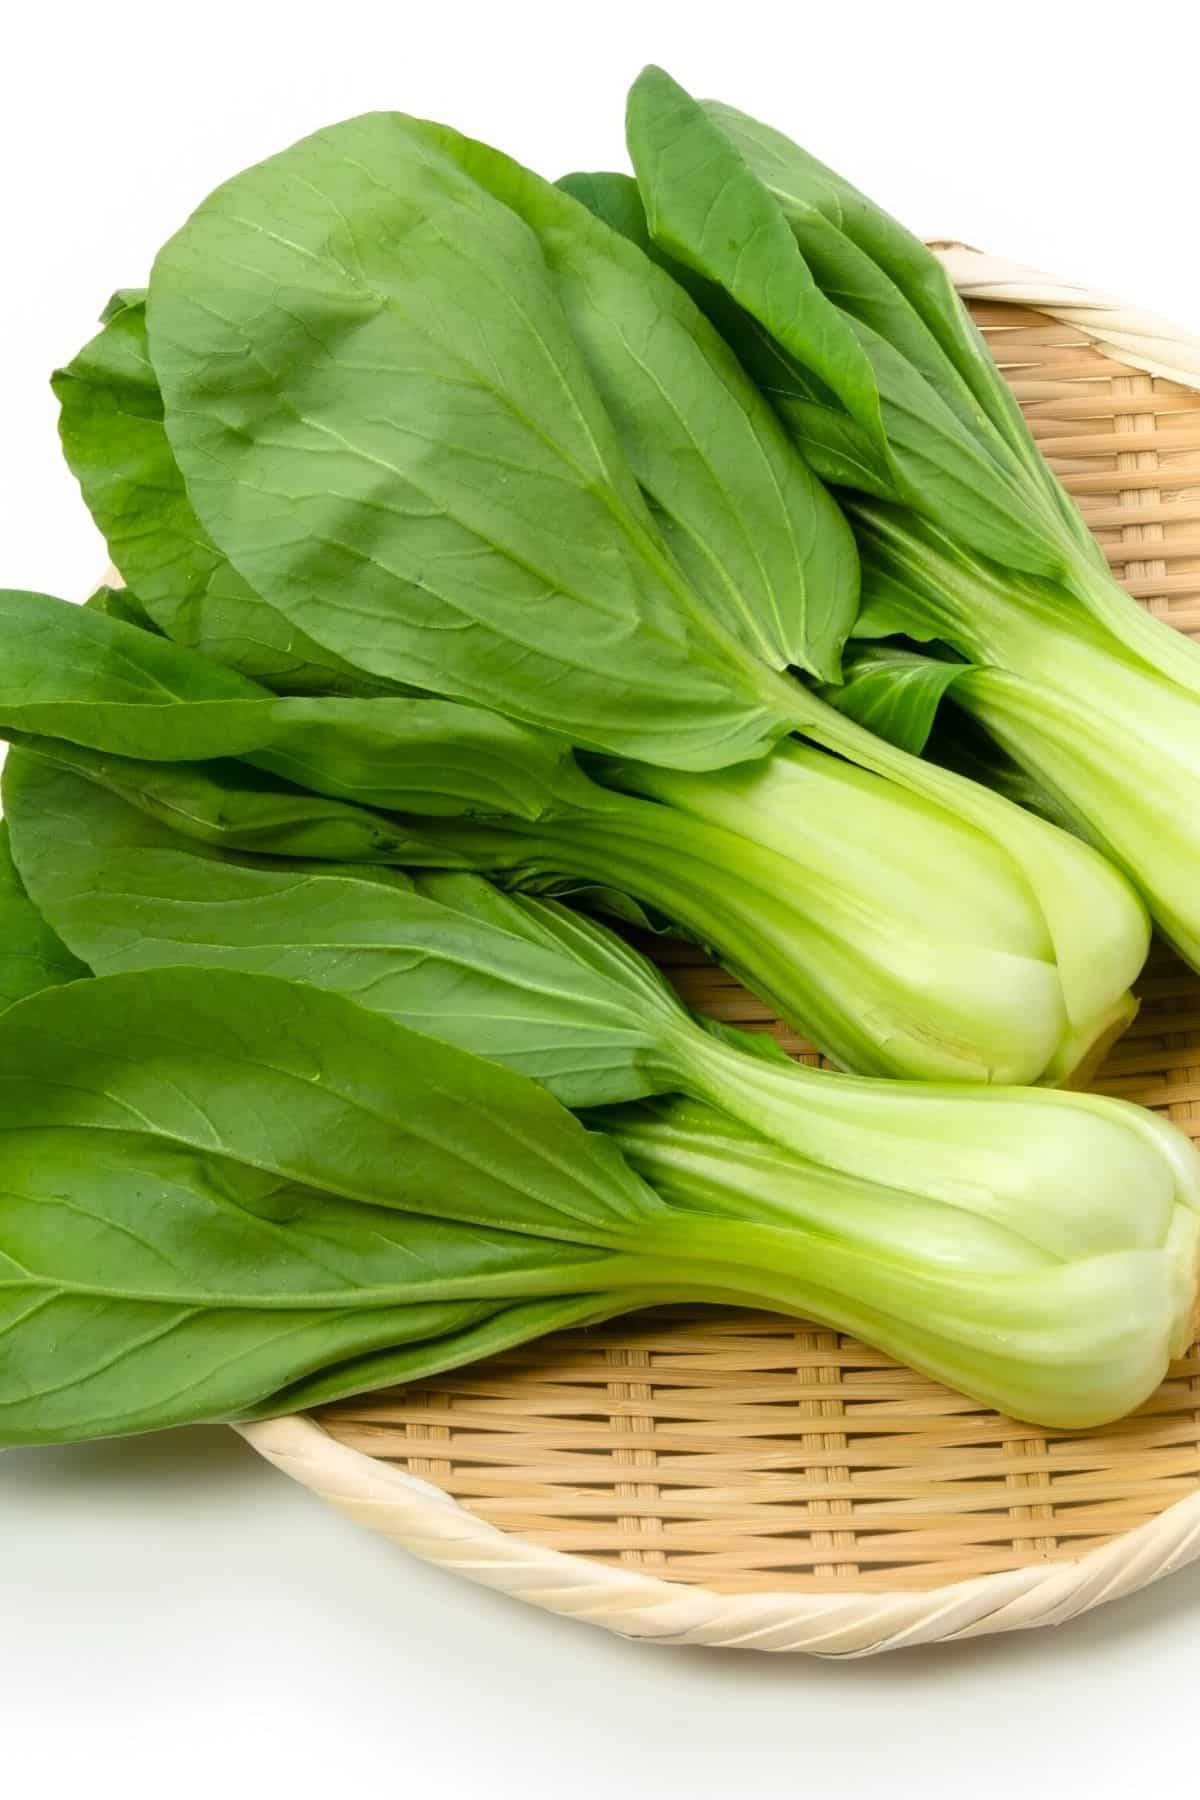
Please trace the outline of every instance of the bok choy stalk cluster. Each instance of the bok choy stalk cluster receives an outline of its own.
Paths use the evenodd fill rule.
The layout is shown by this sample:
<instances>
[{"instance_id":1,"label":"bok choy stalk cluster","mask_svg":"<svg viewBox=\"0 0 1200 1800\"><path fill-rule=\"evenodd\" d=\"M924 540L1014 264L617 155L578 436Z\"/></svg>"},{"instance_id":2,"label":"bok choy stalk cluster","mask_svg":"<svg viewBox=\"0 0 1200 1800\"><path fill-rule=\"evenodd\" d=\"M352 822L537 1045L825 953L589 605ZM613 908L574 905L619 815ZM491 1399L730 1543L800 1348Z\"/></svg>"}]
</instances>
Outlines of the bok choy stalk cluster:
<instances>
[{"instance_id":1,"label":"bok choy stalk cluster","mask_svg":"<svg viewBox=\"0 0 1200 1800\"><path fill-rule=\"evenodd\" d=\"M269 1391L254 1360L221 1402L246 1417L437 1368L568 1319L600 1317L660 1298L716 1298L780 1308L862 1336L982 1401L1050 1424L1088 1425L1138 1404L1189 1337L1200 1243L1200 1159L1174 1127L1122 1102L1043 1089L908 1086L807 1070L768 1045L691 1019L654 968L607 928L553 902L503 894L472 873L403 874L366 865L259 857L174 834L147 811L36 752L19 750L5 775L10 827L32 899L71 952L99 976L10 1011L19 1042L68 1037L73 1068L96 1042L75 1014L155 992L153 1029L127 1026L100 1066L123 1077L101 1125L130 1132L131 1146L87 1138L105 1181L55 1189L129 1281L131 1339L174 1317L162 1308L213 1304L198 1274L126 1272L116 1236L138 1203L110 1168L136 1164L153 1221L213 1235L214 1172L195 1154L179 1178L180 1144L227 1159L228 1100L214 1116L193 1064L220 1086L210 1021L222 997L239 1010L221 1024L225 1077L252 1104L308 1113L308 1093L277 1098L259 1062L316 1085L315 1107L352 1092L341 1063L369 1051L373 1105L391 1126L403 1095L404 1155L420 1169L415 1189L391 1172L381 1185L366 1150L353 1139L357 1186L320 1162L320 1197L249 1180L219 1187L229 1262L255 1259L266 1219L274 1237L268 1277L279 1282L289 1243L302 1265L291 1301L243 1276L233 1283L243 1331L271 1338ZM461 1159L485 1158L473 1118L451 1124L450 1075L517 1139L541 1118L522 1096L536 1081L615 1143L650 1185L627 1216L598 1221L556 1191L557 1220L505 1190L505 1156L487 1210L477 1211L490 1160L481 1160L467 1196L457 1184ZM338 1362L391 1326L372 1308L409 1306L388 1356L321 1371L301 1361L285 1383L274 1341L299 1300L337 1311ZM353 1243L330 1192L422 1214L403 1234L386 1226L368 1273L343 1254L324 1299L319 1245ZM166 1396L160 1353L156 1335L145 1354L131 1341L121 1391L151 1396L121 1429L206 1416L207 1388ZM188 807L207 784L207 816L236 818L243 793L218 765L187 770ZM46 1080L73 1090L52 1107L55 1125L95 1129L92 1073L83 1100L58 1062ZM202 1012L163 1013L172 986L147 987L172 968L213 986ZM62 1273L58 1215L50 1208L22 1268ZM312 1184L305 1119L287 1120L289 1156L269 1166ZM24 1442L41 1409L0 1399L0 1433ZM62 1155L35 1144L40 1196L64 1180ZM466 1336L459 1304L444 1334L427 1323L432 1300L473 1304ZM5 1244L30 1211L25 1189L0 1209ZM357 1337L345 1320L349 1281L369 1285ZM341 1012L291 998L300 983L336 999ZM432 1192L430 1171L445 1153L448 1193ZM433 1055L433 1038L461 1059L457 1073ZM380 1038L366 1015L383 1014L398 1040ZM310 1321L298 1333L307 1356L322 1334ZM334 1030L334 1055L314 1037L317 1021ZM453 1228L474 1218L489 1229L478 1239ZM294 1016L308 1006L314 1022L296 1039ZM478 1058L497 1064L494 1094ZM170 1151L143 1141L166 1128ZM575 1147L571 1178L593 1152ZM68 1406L81 1404L72 1370Z\"/></svg>"},{"instance_id":2,"label":"bok choy stalk cluster","mask_svg":"<svg viewBox=\"0 0 1200 1800\"><path fill-rule=\"evenodd\" d=\"M1069 585L1058 539L1092 554L976 344L933 286L898 309L855 232L887 274L896 244L835 178L803 249L781 181L754 166L760 131L648 74L629 115L636 177L573 177L556 186L446 127L384 113L322 131L216 190L157 256L148 287L115 296L98 335L56 379L65 451L124 581L79 609L37 593L0 594L0 733L9 740L0 871L0 1443L48 1443L202 1419L263 1417L455 1366L553 1329L672 1299L770 1307L855 1333L980 1401L1051 1426L1095 1425L1139 1405L1188 1341L1200 1267L1200 1155L1171 1124L1128 1104L1060 1089L1130 1017L1149 921L1128 880L1087 843L915 751L941 693L982 673L959 658L853 650L883 619L881 520L942 532L1033 583ZM849 1073L801 1068L771 1044L693 1016L639 951L568 901L698 938Z\"/></svg>"},{"instance_id":3,"label":"bok choy stalk cluster","mask_svg":"<svg viewBox=\"0 0 1200 1800\"><path fill-rule=\"evenodd\" d=\"M1059 1082L1088 1060L1133 1012L1128 987L1146 955L1147 920L1126 886L1102 861L996 798L872 738L788 671L831 683L858 603L858 567L851 531L769 403L693 299L646 251L565 191L447 127L380 113L319 133L218 189L158 255L147 292L119 295L99 335L57 379L66 454L147 623L174 640L287 695L390 697L414 689L503 714L588 756L588 765L530 818L470 815L469 832L441 828L445 851L514 884L563 888L650 911L698 939L846 1069L931 1079Z\"/></svg>"},{"instance_id":4,"label":"bok choy stalk cluster","mask_svg":"<svg viewBox=\"0 0 1200 1800\"><path fill-rule=\"evenodd\" d=\"M863 555L863 604L854 635L940 641L969 665L952 681L942 666L921 683L910 658L868 657L866 688L852 678L837 700L850 713L890 727L896 742L919 751L927 713L941 691L982 725L1048 796L1056 811L1130 876L1164 935L1194 967L1200 967L1200 854L1192 824L1200 807L1200 648L1129 598L1077 509L1040 454L1019 409L933 253L859 191L783 135L724 105L696 102L661 70L650 69L631 90L627 126L638 188L618 177L575 177L572 191L636 236L644 234L693 286L756 378L812 467L840 489ZM882 704L889 673L898 693Z\"/></svg>"}]
</instances>

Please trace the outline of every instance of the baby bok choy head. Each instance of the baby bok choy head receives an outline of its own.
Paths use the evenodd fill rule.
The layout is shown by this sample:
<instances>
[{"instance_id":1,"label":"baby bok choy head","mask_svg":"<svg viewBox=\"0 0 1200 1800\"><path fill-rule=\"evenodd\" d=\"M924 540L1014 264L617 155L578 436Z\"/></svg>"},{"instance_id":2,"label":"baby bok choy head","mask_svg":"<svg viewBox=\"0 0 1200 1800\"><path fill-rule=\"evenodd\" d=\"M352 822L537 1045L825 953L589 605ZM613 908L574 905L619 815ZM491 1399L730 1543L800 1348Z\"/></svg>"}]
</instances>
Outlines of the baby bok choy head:
<instances>
[{"instance_id":1,"label":"baby bok choy head","mask_svg":"<svg viewBox=\"0 0 1200 1800\"><path fill-rule=\"evenodd\" d=\"M1031 1205L989 1207L969 1191L948 1207L834 1175L739 1135L717 1115L693 1111L647 1122L618 1116L608 1134L587 1130L534 1082L318 987L225 968L173 967L80 980L32 994L0 1015L0 1302L7 1354L0 1366L0 1444L56 1443L196 1421L265 1417L460 1365L565 1324L593 1321L652 1302L683 1299L772 1307L854 1331L988 1402L1048 1424L1095 1424L1134 1407L1160 1380L1195 1294L1197 1215L1176 1203L1169 1156L1132 1124L1124 1233L1079 1231L1065 1248L1062 1170L1027 1159ZM1125 1109L1096 1114L1098 1159L1121 1137ZM908 1216L931 1240L925 1255L904 1242ZM651 1175L645 1181L620 1156L619 1144Z\"/></svg>"},{"instance_id":2,"label":"baby bok choy head","mask_svg":"<svg viewBox=\"0 0 1200 1800\"><path fill-rule=\"evenodd\" d=\"M859 763L790 739L761 759L704 774L591 758L589 779L562 741L481 709L430 697L279 696L230 669L117 619L33 595L0 596L0 732L36 737L46 755L75 766L180 831L235 847L338 860L474 867L529 890L586 889L649 907L699 940L839 1064L856 1072L928 1079L1051 1082L1065 1078L1132 1015L1129 986L1146 953L1148 922L1128 886L1093 850L972 783L898 751L828 706L824 710ZM225 764L225 794L198 772L211 757L246 759ZM318 792L255 788L255 768ZM384 812L336 804L357 798Z\"/></svg>"},{"instance_id":3,"label":"baby bok choy head","mask_svg":"<svg viewBox=\"0 0 1200 1800\"><path fill-rule=\"evenodd\" d=\"M725 105L696 101L659 69L648 69L629 94L629 142L641 199L615 177L572 178L572 189L625 230L646 236L693 285L815 469L840 489L863 555L864 604L854 635L938 638L977 667L951 693L1052 797L1081 833L1126 870L1167 938L1200 967L1200 862L1190 825L1200 801L1200 651L1194 642L1136 604L1117 582L1084 519L1043 458L1010 392L935 255L866 196L782 134Z\"/></svg>"}]
</instances>

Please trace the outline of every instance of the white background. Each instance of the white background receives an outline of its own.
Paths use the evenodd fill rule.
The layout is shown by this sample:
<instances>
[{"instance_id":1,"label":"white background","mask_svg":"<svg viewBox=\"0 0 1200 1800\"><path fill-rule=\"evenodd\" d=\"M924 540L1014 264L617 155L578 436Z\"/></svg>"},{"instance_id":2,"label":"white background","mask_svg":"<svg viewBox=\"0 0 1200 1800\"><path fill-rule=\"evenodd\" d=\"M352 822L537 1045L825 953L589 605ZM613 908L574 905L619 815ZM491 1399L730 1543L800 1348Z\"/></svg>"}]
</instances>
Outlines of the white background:
<instances>
[{"instance_id":1,"label":"white background","mask_svg":"<svg viewBox=\"0 0 1200 1800\"><path fill-rule=\"evenodd\" d=\"M845 1665L639 1648L542 1616L418 1566L334 1517L218 1429L0 1459L0 1789L20 1798L381 1794L546 1797L836 1794L838 1800L1119 1796L1196 1782L1195 1681L1200 1661L1200 1567L1061 1631ZM501 145L549 175L620 159L623 88L647 59L789 130L926 235L957 237L1200 325L1197 201L1198 39L1190 5L890 3L579 4L310 2L31 4L6 18L0 93L0 581L74 597L86 591L106 559L58 456L47 374L82 344L111 289L142 282L155 247L218 180L324 122L379 106L436 116Z\"/></svg>"}]
</instances>

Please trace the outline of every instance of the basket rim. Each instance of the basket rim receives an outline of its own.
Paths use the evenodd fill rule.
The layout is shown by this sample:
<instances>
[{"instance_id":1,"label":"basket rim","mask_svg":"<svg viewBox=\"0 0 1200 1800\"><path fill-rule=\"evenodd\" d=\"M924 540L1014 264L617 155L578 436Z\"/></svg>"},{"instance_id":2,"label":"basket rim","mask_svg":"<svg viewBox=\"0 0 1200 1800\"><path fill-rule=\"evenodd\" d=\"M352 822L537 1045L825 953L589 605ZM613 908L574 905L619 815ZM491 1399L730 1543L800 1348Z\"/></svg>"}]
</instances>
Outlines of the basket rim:
<instances>
[{"instance_id":1,"label":"basket rim","mask_svg":"<svg viewBox=\"0 0 1200 1800\"><path fill-rule=\"evenodd\" d=\"M560 1615L584 1620L623 1636L666 1644L804 1652L834 1658L855 1658L893 1649L1064 1622L1104 1602L1126 1596L1200 1558L1200 1489L1136 1528L1078 1557L982 1575L924 1591L862 1594L771 1591L732 1595L541 1546L479 1518L440 1488L396 1466L339 1442L307 1414L234 1427L254 1450L334 1508L426 1561Z\"/></svg>"},{"instance_id":2,"label":"basket rim","mask_svg":"<svg viewBox=\"0 0 1200 1800\"><path fill-rule=\"evenodd\" d=\"M1079 1556L969 1578L924 1591L800 1593L782 1590L729 1594L539 1546L483 1520L436 1485L337 1441L310 1415L300 1414L234 1427L257 1453L344 1514L430 1563L563 1616L581 1619L625 1637L667 1644L803 1652L833 1658L855 1658L887 1650L1064 1622L1102 1603L1128 1595L1200 1558L1200 1489L1135 1528ZM1036 310L1077 328L1115 360L1200 392L1200 337L1145 311L956 242L936 240L930 243L962 297Z\"/></svg>"}]
</instances>

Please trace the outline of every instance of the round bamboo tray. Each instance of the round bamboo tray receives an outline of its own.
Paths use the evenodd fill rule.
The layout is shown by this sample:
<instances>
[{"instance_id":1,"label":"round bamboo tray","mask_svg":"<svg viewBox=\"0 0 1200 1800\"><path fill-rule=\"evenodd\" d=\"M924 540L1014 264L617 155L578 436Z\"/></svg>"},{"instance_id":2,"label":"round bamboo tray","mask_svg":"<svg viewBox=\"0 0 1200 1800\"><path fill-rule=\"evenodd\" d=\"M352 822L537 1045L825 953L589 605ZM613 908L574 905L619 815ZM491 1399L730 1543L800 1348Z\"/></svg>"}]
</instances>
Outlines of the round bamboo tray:
<instances>
[{"instance_id":1,"label":"round bamboo tray","mask_svg":"<svg viewBox=\"0 0 1200 1800\"><path fill-rule=\"evenodd\" d=\"M1135 1417L1096 1432L1041 1431L981 1409L848 1337L769 1316L714 1311L649 1313L554 1337L464 1370L242 1431L254 1448L340 1510L426 1559L541 1606L638 1639L844 1656L1063 1621L1173 1571L1200 1554L1200 1341ZM937 245L1050 460L1077 500L1130 594L1181 630L1200 634L1200 344L1160 321L957 245ZM1095 1087L1158 1108L1200 1138L1200 977L1157 952L1140 983L1141 1013L1100 1070ZM655 951L693 1004L730 1021L772 1030L798 1056L813 1054L729 978L682 944Z\"/></svg>"}]
</instances>

